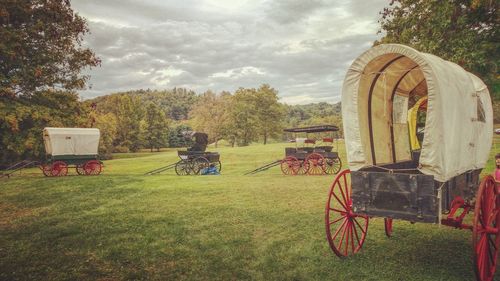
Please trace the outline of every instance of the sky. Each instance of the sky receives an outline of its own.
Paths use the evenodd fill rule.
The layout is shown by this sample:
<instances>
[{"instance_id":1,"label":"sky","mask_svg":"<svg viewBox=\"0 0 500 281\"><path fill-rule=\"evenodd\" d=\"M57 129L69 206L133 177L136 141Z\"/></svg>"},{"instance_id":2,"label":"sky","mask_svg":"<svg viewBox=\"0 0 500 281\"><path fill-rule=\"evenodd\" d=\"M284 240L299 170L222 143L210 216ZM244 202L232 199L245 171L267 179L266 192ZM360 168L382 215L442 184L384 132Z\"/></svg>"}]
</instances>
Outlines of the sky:
<instances>
[{"instance_id":1,"label":"sky","mask_svg":"<svg viewBox=\"0 0 500 281\"><path fill-rule=\"evenodd\" d=\"M233 92L240 87L255 88L266 82L279 91L280 101L290 104L303 104L321 102L339 102L343 78L349 66L356 57L372 46L377 38L379 11L389 4L387 0L180 0L72 0L74 11L87 19L90 32L84 38L83 46L91 48L102 61L102 66L84 71L91 76L88 89L79 93L85 99L122 91L141 89L171 89L175 87L184 87L199 93L209 90L216 92L225 91Z\"/></svg>"}]
</instances>

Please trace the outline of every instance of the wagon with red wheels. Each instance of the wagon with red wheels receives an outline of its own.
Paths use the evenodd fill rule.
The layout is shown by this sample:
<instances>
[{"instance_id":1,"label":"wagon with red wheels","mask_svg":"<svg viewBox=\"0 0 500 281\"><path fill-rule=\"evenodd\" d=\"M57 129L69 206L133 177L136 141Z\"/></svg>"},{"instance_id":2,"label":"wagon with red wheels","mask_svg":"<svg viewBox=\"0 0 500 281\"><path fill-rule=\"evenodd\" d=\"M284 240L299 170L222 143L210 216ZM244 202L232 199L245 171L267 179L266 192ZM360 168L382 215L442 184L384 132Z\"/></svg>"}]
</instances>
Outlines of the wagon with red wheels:
<instances>
[{"instance_id":1,"label":"wagon with red wheels","mask_svg":"<svg viewBox=\"0 0 500 281\"><path fill-rule=\"evenodd\" d=\"M60 176L66 176L71 168L75 169L76 173L80 175L98 175L102 172L103 166L98 157L98 150L100 135L99 129L93 128L54 128L48 127L43 129L43 137L46 154L46 159L40 167L44 175L49 177Z\"/></svg>"},{"instance_id":2,"label":"wagon with red wheels","mask_svg":"<svg viewBox=\"0 0 500 281\"><path fill-rule=\"evenodd\" d=\"M284 132L295 136L292 140L295 144L295 147L285 147L285 157L281 160L280 165L282 173L286 175L298 175L302 174L315 175L335 174L339 172L342 164L337 151L333 151L334 134L339 131L339 127L332 125L319 125L315 126L304 127L284 129Z\"/></svg>"},{"instance_id":3,"label":"wagon with red wheels","mask_svg":"<svg viewBox=\"0 0 500 281\"><path fill-rule=\"evenodd\" d=\"M484 281L492 280L496 269L498 250L500 246L500 186L490 175L480 179L481 171L488 159L492 143L493 117L490 95L486 86L480 79L457 65L429 54L421 53L409 47L395 44L374 46L355 60L347 72L342 91L342 112L348 164L350 169L341 171L334 180L329 190L325 213L326 236L330 248L338 257L346 257L358 252L362 248L366 238L370 219L376 217L384 218L385 232L389 238L393 233L393 220L439 224L472 231L473 265L477 280ZM472 218L470 223L465 219L468 215Z\"/></svg>"}]
</instances>

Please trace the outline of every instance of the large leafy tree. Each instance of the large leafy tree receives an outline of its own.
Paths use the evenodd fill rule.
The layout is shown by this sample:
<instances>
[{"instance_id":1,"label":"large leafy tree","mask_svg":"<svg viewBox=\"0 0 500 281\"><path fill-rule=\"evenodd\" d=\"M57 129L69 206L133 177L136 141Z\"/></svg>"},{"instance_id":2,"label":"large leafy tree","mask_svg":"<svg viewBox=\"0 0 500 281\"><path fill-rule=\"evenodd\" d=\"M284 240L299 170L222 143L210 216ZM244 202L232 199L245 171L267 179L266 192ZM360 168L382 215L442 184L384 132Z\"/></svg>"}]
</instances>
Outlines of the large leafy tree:
<instances>
[{"instance_id":1,"label":"large leafy tree","mask_svg":"<svg viewBox=\"0 0 500 281\"><path fill-rule=\"evenodd\" d=\"M82 69L99 65L100 61L90 49L82 47L82 37L89 31L85 20L73 11L68 0L2 0L0 8L0 96L16 97L21 95L28 96L45 89L58 89L71 90L84 88L88 76L80 74Z\"/></svg>"},{"instance_id":2,"label":"large leafy tree","mask_svg":"<svg viewBox=\"0 0 500 281\"><path fill-rule=\"evenodd\" d=\"M154 103L150 103L146 108L145 119L145 124L144 137L148 145L152 152L155 147L158 152L160 148L167 146L168 142L168 128L169 124L164 112Z\"/></svg>"},{"instance_id":3,"label":"large leafy tree","mask_svg":"<svg viewBox=\"0 0 500 281\"><path fill-rule=\"evenodd\" d=\"M267 84L262 84L257 90L255 94L255 103L254 105L256 109L258 124L258 133L261 138L262 136L263 144L267 144L268 138L276 138L281 132L283 125L283 120L286 114L284 106L279 103L278 92Z\"/></svg>"},{"instance_id":4,"label":"large leafy tree","mask_svg":"<svg viewBox=\"0 0 500 281\"><path fill-rule=\"evenodd\" d=\"M256 106L256 89L252 88L251 89L239 88L232 97L230 105L230 120L227 128L229 141L232 145L237 144L241 146L249 145L252 141L256 140L258 136L258 129L259 121Z\"/></svg>"},{"instance_id":5,"label":"large leafy tree","mask_svg":"<svg viewBox=\"0 0 500 281\"><path fill-rule=\"evenodd\" d=\"M488 0L451 0L447 1L433 0L392 0L389 7L384 9L381 13L381 32L385 36L375 44L384 43L399 43L409 45L421 51L428 52L457 63L469 71L477 74L487 83L496 98L500 98L500 89L498 79L498 71L500 64L499 58L500 50L499 39L500 26L499 12L500 2Z\"/></svg>"},{"instance_id":6,"label":"large leafy tree","mask_svg":"<svg viewBox=\"0 0 500 281\"><path fill-rule=\"evenodd\" d=\"M144 126L141 127L141 122L145 113L144 107L139 97L134 95L120 94L111 96L104 102L98 103L98 110L100 114L112 113L116 119L116 136L113 143L115 147L119 147L120 152L129 151L136 151L140 149L143 141L143 130Z\"/></svg>"},{"instance_id":7,"label":"large leafy tree","mask_svg":"<svg viewBox=\"0 0 500 281\"><path fill-rule=\"evenodd\" d=\"M43 154L42 129L46 126L77 126L82 127L89 126L88 117L90 108L80 102L75 90L83 88L88 77L80 74L82 69L99 65L100 61L91 50L82 47L82 36L88 32L86 21L72 11L69 1L59 0L2 0L0 4L0 166L24 158L41 158Z\"/></svg>"},{"instance_id":8,"label":"large leafy tree","mask_svg":"<svg viewBox=\"0 0 500 281\"><path fill-rule=\"evenodd\" d=\"M42 135L42 129L45 127L58 127L73 126L78 127L85 126L88 122L87 118L90 108L82 105L76 94L63 91L48 91L34 93L29 99L23 97L11 100L11 99L0 98L0 165L14 162L22 158L42 158L44 154Z\"/></svg>"},{"instance_id":9,"label":"large leafy tree","mask_svg":"<svg viewBox=\"0 0 500 281\"><path fill-rule=\"evenodd\" d=\"M198 101L194 106L190 113L191 121L195 130L204 132L208 134L209 140L214 142L217 148L218 141L223 138L226 132L226 128L230 119L229 109L231 100L231 94L224 92L218 95L210 91L207 91L199 97Z\"/></svg>"}]
</instances>

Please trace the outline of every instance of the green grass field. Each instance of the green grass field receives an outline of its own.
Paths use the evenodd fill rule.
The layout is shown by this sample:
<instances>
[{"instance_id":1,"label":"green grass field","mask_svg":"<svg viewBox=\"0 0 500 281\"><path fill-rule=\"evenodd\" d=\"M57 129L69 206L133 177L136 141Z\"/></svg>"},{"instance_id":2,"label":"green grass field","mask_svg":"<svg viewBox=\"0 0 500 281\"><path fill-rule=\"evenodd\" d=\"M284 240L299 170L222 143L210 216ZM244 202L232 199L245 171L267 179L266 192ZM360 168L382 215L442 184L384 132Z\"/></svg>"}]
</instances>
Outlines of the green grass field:
<instances>
[{"instance_id":1,"label":"green grass field","mask_svg":"<svg viewBox=\"0 0 500 281\"><path fill-rule=\"evenodd\" d=\"M59 178L46 178L33 170L0 182L0 280L317 280L474 280L471 256L471 233L430 224L412 224L395 220L393 238L384 237L383 219L371 219L366 241L363 250L352 258L339 259L331 252L326 241L324 226L324 206L333 176L283 176L278 167L253 176L242 176L244 172L263 164L282 157L285 144L273 144L234 148L227 147L216 149L222 154L223 176L176 176L172 170L161 175L145 176L144 172L177 160L175 150L158 153L142 153L133 159L121 154L120 159L106 161L105 173L97 177L70 176ZM491 172L494 163L491 159L485 172ZM346 159L341 146L341 158Z\"/></svg>"}]
</instances>

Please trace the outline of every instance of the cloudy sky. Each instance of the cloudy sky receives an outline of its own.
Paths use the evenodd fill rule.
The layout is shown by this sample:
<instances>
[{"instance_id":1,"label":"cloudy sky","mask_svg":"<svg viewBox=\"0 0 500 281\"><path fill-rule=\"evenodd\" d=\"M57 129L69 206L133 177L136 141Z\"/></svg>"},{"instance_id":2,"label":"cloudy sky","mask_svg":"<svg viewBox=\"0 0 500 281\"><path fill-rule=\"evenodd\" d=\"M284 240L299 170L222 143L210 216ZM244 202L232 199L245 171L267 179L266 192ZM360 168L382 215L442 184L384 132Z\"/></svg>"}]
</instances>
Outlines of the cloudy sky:
<instances>
[{"instance_id":1,"label":"cloudy sky","mask_svg":"<svg viewBox=\"0 0 500 281\"><path fill-rule=\"evenodd\" d=\"M278 90L282 101L291 104L300 104L323 101L336 103L340 98L341 86L346 70L354 58L370 47L373 41L378 38L378 12L388 5L388 0L180 0L105 0L72 0L72 6L76 12L88 19L91 34L85 37L85 44L94 50L102 60L102 66L88 71L91 76L90 89L80 92L84 99L120 91L135 89L169 89L175 87L185 87L200 93L210 89L217 92L224 90L233 92L239 87L256 87L265 82Z\"/></svg>"}]
</instances>

